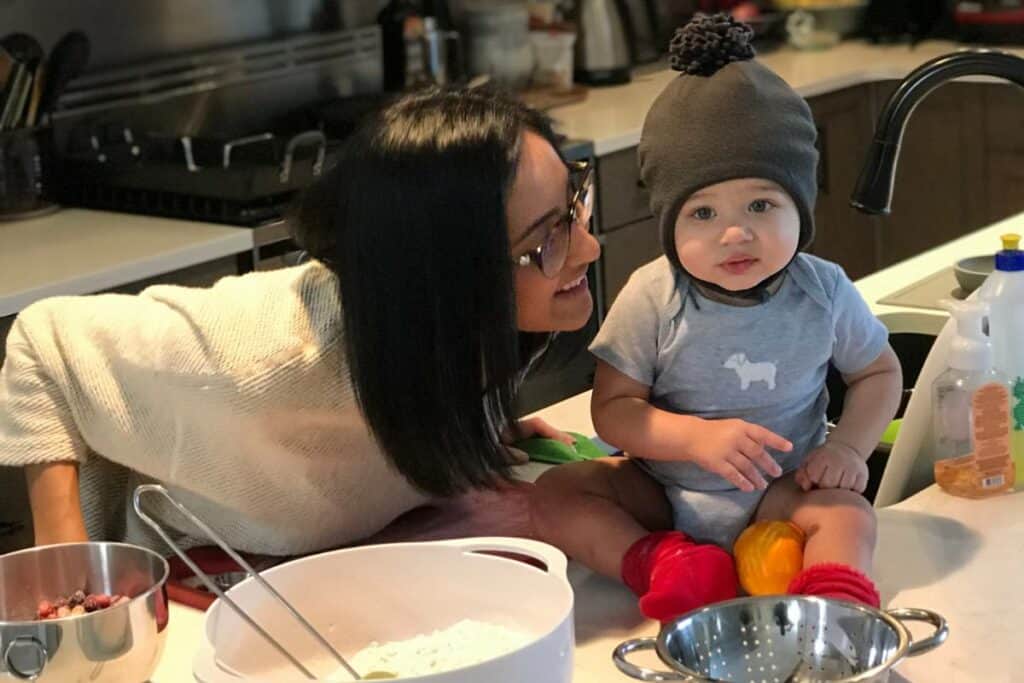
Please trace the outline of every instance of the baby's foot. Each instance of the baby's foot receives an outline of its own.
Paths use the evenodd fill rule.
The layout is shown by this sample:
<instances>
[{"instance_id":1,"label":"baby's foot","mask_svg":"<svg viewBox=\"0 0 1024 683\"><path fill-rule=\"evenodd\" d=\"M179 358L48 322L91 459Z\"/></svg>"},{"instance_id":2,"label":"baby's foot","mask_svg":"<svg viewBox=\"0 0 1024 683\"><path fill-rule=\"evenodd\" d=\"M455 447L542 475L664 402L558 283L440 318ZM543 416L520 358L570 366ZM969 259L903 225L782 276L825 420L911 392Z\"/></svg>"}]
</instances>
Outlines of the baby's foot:
<instances>
[{"instance_id":1,"label":"baby's foot","mask_svg":"<svg viewBox=\"0 0 1024 683\"><path fill-rule=\"evenodd\" d=\"M805 569L793 579L787 592L791 594L806 595L830 598L865 604L875 608L880 607L880 596L874 583L864 574L850 566L837 563L821 563Z\"/></svg>"},{"instance_id":2,"label":"baby's foot","mask_svg":"<svg viewBox=\"0 0 1024 683\"><path fill-rule=\"evenodd\" d=\"M737 597L738 581L732 557L720 547L708 544L697 544L680 531L652 533L638 541L629 549L623 560L622 576L624 581L640 598L640 609L646 617L664 622L701 607Z\"/></svg>"}]
</instances>

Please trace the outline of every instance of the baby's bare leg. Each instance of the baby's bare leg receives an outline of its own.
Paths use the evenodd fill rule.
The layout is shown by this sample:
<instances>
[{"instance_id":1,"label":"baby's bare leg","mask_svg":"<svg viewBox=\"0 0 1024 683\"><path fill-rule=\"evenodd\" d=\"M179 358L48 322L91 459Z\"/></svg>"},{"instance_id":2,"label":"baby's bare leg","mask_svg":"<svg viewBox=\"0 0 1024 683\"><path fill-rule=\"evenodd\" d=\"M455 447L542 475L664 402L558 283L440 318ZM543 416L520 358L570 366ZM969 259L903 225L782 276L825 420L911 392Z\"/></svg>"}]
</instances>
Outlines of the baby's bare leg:
<instances>
[{"instance_id":1,"label":"baby's bare leg","mask_svg":"<svg viewBox=\"0 0 1024 683\"><path fill-rule=\"evenodd\" d=\"M588 567L611 578L620 580L623 556L634 543L652 531L670 529L672 524L671 508L662 486L627 458L612 457L564 465L549 470L538 480L531 499L531 518L537 535Z\"/></svg>"},{"instance_id":2,"label":"baby's bare leg","mask_svg":"<svg viewBox=\"0 0 1024 683\"><path fill-rule=\"evenodd\" d=\"M873 508L862 495L849 490L833 489L817 489L804 492L790 475L773 483L769 488L756 514L756 520L791 520L804 530L807 538L804 554L804 569L822 563L842 563L867 574L871 572L876 541L876 519Z\"/></svg>"}]
</instances>

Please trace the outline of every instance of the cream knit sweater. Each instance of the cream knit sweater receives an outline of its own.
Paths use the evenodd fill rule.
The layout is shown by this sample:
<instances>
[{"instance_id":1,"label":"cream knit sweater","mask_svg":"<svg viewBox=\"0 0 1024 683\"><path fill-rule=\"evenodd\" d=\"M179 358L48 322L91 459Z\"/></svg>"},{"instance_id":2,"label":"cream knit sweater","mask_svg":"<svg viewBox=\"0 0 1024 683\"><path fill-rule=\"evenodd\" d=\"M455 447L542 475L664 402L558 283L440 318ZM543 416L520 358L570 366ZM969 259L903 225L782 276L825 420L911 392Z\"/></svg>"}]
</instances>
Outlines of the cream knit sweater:
<instances>
[{"instance_id":1,"label":"cream knit sweater","mask_svg":"<svg viewBox=\"0 0 1024 683\"><path fill-rule=\"evenodd\" d=\"M55 298L32 305L19 315L9 334L6 360L0 374L0 465L79 461L84 513L92 539L121 539L154 547L162 545L130 512L131 487L142 481L158 481L238 550L275 555L308 553L354 541L379 530L398 515L428 500L390 467L367 428L355 402L340 339L341 319L335 277L316 262L292 268L225 278L208 290L156 285L139 294ZM147 506L189 546L207 541L188 538L196 531L174 511L150 501Z\"/></svg>"}]
</instances>

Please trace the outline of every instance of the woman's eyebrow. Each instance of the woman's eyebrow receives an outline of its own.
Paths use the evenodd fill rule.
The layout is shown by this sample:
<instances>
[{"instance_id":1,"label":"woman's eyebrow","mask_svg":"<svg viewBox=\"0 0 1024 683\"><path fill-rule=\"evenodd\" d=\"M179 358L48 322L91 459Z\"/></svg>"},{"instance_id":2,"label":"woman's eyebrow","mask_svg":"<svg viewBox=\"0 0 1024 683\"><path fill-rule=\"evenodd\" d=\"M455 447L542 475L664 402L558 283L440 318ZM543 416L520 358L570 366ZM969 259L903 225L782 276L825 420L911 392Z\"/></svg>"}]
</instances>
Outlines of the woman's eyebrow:
<instances>
[{"instance_id":1,"label":"woman's eyebrow","mask_svg":"<svg viewBox=\"0 0 1024 683\"><path fill-rule=\"evenodd\" d=\"M562 209L560 208L551 208L527 227L515 241L513 246L519 245L532 235L538 229L553 217L557 216Z\"/></svg>"}]
</instances>

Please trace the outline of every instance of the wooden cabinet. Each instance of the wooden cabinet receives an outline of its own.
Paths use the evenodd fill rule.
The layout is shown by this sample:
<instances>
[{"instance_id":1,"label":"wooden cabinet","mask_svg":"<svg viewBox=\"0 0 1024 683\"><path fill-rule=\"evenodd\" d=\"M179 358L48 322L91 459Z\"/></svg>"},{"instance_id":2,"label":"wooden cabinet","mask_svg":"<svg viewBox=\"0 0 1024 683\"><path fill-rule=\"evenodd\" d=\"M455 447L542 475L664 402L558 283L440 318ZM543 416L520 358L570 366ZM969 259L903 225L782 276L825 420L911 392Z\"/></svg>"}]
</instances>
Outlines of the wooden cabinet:
<instances>
[{"instance_id":1,"label":"wooden cabinet","mask_svg":"<svg viewBox=\"0 0 1024 683\"><path fill-rule=\"evenodd\" d=\"M639 173L637 150L635 146L599 158L597 163L598 193L597 213L598 219L597 228L599 232L608 232L651 216L648 195L642 184Z\"/></svg>"},{"instance_id":2,"label":"wooden cabinet","mask_svg":"<svg viewBox=\"0 0 1024 683\"><path fill-rule=\"evenodd\" d=\"M880 219L881 233L881 267L887 266L911 257L982 227L987 223L984 180L985 154L983 95L984 83L948 83L923 99L909 119L904 136L896 174L891 215ZM895 82L873 84L876 114L896 87Z\"/></svg>"},{"instance_id":3,"label":"wooden cabinet","mask_svg":"<svg viewBox=\"0 0 1024 683\"><path fill-rule=\"evenodd\" d=\"M990 224L1024 211L1024 91L1012 85L983 85L984 130L986 149L986 162L984 171L985 191L985 223Z\"/></svg>"},{"instance_id":4,"label":"wooden cabinet","mask_svg":"<svg viewBox=\"0 0 1024 683\"><path fill-rule=\"evenodd\" d=\"M881 263L879 221L857 211L850 206L850 198L856 183L872 132L873 109L865 88L856 87L816 97L809 101L819 132L819 189L815 212L816 235L809 252L841 265L851 279L855 280L876 271Z\"/></svg>"},{"instance_id":5,"label":"wooden cabinet","mask_svg":"<svg viewBox=\"0 0 1024 683\"><path fill-rule=\"evenodd\" d=\"M624 227L604 236L603 242L604 298L605 304L609 307L628 280L634 270L662 255L662 245L656 220L652 217Z\"/></svg>"},{"instance_id":6,"label":"wooden cabinet","mask_svg":"<svg viewBox=\"0 0 1024 683\"><path fill-rule=\"evenodd\" d=\"M656 223L651 214L648 195L640 179L636 146L600 157L597 162L598 200L596 210L595 230L602 245L602 256L597 269L597 300L599 319L603 318L618 293L636 268L658 257L662 252Z\"/></svg>"},{"instance_id":7,"label":"wooden cabinet","mask_svg":"<svg viewBox=\"0 0 1024 683\"><path fill-rule=\"evenodd\" d=\"M988 156L985 171L986 224L997 222L1007 217L1024 212L1024 151L1017 152L1007 151L991 151Z\"/></svg>"}]
</instances>

